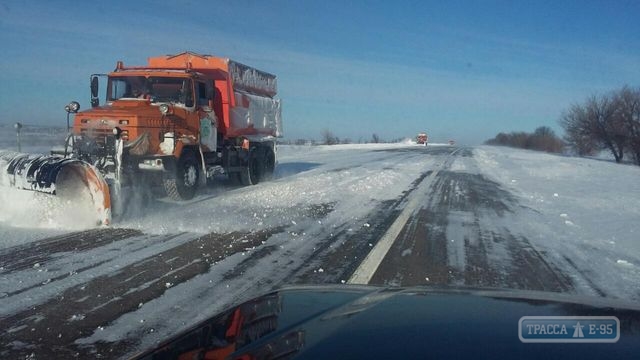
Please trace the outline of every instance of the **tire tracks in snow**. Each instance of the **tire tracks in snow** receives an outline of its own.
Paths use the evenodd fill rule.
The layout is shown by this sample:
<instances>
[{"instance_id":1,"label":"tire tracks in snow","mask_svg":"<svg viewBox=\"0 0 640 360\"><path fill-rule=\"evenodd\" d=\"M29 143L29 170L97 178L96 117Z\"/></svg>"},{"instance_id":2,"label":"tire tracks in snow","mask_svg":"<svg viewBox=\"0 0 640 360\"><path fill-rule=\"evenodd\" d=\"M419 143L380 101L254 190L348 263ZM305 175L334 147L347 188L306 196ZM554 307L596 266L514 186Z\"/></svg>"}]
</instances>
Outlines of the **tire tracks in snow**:
<instances>
[{"instance_id":1,"label":"tire tracks in snow","mask_svg":"<svg viewBox=\"0 0 640 360\"><path fill-rule=\"evenodd\" d=\"M413 182L409 188L403 192L401 196L393 200L382 201L369 212L364 225L355 229L349 224L345 224L335 229L319 243L308 263L300 266L294 271L293 282L298 284L313 283L345 283L356 270L362 261L398 218L421 185L434 172L434 168L438 169L447 158L434 166L424 170ZM414 155L419 148L421 156L448 156L456 148L446 147L388 149L374 150L378 152L389 152L401 156Z\"/></svg>"},{"instance_id":2,"label":"tire tracks in snow","mask_svg":"<svg viewBox=\"0 0 640 360\"><path fill-rule=\"evenodd\" d=\"M353 284L368 284L399 235L410 219L414 217L426 195L429 193L434 181L442 170L450 167L456 153L461 151L462 147L449 152L443 161L426 177L422 180L411 194L406 206L376 244L374 248L370 251L362 262L355 270L347 282Z\"/></svg>"},{"instance_id":3,"label":"tire tracks in snow","mask_svg":"<svg viewBox=\"0 0 640 360\"><path fill-rule=\"evenodd\" d=\"M72 252L79 252L116 242L131 237L143 235L141 231L132 229L120 228L101 228L76 232L48 238L24 245L21 245L0 250L0 266L1 272L10 272L32 267L37 264L42 265L52 258L57 254Z\"/></svg>"},{"instance_id":4,"label":"tire tracks in snow","mask_svg":"<svg viewBox=\"0 0 640 360\"><path fill-rule=\"evenodd\" d=\"M0 335L1 348L0 355L11 357L27 356L35 352L40 357L71 357L80 354L90 355L93 350L82 348L73 343L76 339L89 336L94 332L124 314L136 310L146 302L162 296L166 290L206 272L217 262L231 255L263 244L272 234L280 232L283 228L276 228L252 233L208 234L172 247L151 257L145 258L122 267L117 271L96 277L87 282L70 287L45 302L0 319L0 327L7 330Z\"/></svg>"},{"instance_id":5,"label":"tire tracks in snow","mask_svg":"<svg viewBox=\"0 0 640 360\"><path fill-rule=\"evenodd\" d=\"M524 209L513 195L496 183L479 174L449 170L455 157L464 158L471 166L472 153L470 149L464 149L449 156L437 173L433 174L433 180L428 192L422 199L422 207L416 210L396 237L388 252L368 282L372 284L382 284L398 286L430 285L455 285L508 288L565 292L574 289L571 280L532 246L526 237L513 235L508 228L498 224L508 217L525 216L519 211Z\"/></svg>"}]
</instances>

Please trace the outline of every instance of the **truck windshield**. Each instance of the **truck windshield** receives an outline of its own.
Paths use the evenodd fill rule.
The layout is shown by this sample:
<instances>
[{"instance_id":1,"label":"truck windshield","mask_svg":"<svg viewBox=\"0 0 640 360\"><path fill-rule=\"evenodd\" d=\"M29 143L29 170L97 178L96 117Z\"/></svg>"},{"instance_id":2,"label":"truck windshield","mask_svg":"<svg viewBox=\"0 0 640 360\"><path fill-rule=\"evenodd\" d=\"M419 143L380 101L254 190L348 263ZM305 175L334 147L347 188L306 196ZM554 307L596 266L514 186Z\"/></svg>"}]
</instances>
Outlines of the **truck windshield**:
<instances>
[{"instance_id":1,"label":"truck windshield","mask_svg":"<svg viewBox=\"0 0 640 360\"><path fill-rule=\"evenodd\" d=\"M143 76L120 76L109 78L108 89L108 101L123 99L149 99L153 102L169 102L182 104L188 107L193 106L193 91L192 80L187 78Z\"/></svg>"}]
</instances>

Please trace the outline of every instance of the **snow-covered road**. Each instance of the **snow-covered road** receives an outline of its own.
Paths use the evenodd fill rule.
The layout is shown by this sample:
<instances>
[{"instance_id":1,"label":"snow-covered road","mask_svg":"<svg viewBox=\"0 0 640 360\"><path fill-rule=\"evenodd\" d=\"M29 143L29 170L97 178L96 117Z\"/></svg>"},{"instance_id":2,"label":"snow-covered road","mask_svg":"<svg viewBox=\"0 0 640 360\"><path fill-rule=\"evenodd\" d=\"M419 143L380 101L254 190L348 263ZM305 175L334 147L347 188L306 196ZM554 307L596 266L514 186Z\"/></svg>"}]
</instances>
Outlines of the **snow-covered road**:
<instances>
[{"instance_id":1,"label":"snow-covered road","mask_svg":"<svg viewBox=\"0 0 640 360\"><path fill-rule=\"evenodd\" d=\"M407 221L399 224L401 230L371 279L374 284L409 285L421 284L485 286L541 290L640 300L640 245L636 238L640 231L640 168L588 160L494 147L463 148L401 144L372 144L331 146L281 146L276 180L251 187L233 187L222 179L185 205L160 199L117 222L112 228L79 230L58 216L51 217L51 208L31 209L30 205L47 200L30 193L18 195L3 188L0 197L0 309L0 355L7 357L54 354L95 354L115 358L152 345L165 337L239 301L291 283L345 283L406 207L411 210Z\"/></svg>"}]
</instances>

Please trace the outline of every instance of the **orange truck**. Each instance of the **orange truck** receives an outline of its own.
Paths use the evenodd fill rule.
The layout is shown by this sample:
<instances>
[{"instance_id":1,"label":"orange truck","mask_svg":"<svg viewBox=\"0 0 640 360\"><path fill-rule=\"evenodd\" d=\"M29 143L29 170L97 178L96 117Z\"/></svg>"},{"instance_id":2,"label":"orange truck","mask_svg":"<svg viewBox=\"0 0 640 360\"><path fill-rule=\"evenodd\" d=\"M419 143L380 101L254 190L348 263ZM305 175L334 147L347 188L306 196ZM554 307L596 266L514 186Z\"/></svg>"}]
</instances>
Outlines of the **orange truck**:
<instances>
[{"instance_id":1,"label":"orange truck","mask_svg":"<svg viewBox=\"0 0 640 360\"><path fill-rule=\"evenodd\" d=\"M175 200L187 200L193 198L198 187L217 174L225 174L234 182L245 185L252 185L270 179L273 175L276 162L276 139L282 135L281 102L276 98L277 88L276 76L225 58L187 52L175 55L151 57L145 66L126 66L119 60L114 71L103 75L91 75L91 108L80 112L78 102L71 102L66 108L69 115L73 116L73 125L63 150L52 156L17 156L8 160L15 175L22 175L21 187L53 193L78 186L89 187L96 206L104 212L102 223L110 222L112 206L119 212L124 206L122 200L125 189L145 188L154 185L164 189L166 195ZM106 79L106 98L102 104L99 97L100 76ZM29 173L38 174L38 178L25 176ZM68 178L76 179L73 186Z\"/></svg>"},{"instance_id":2,"label":"orange truck","mask_svg":"<svg viewBox=\"0 0 640 360\"><path fill-rule=\"evenodd\" d=\"M416 143L421 145L425 145L426 146L428 142L428 137L426 133L419 133L416 138Z\"/></svg>"}]
</instances>

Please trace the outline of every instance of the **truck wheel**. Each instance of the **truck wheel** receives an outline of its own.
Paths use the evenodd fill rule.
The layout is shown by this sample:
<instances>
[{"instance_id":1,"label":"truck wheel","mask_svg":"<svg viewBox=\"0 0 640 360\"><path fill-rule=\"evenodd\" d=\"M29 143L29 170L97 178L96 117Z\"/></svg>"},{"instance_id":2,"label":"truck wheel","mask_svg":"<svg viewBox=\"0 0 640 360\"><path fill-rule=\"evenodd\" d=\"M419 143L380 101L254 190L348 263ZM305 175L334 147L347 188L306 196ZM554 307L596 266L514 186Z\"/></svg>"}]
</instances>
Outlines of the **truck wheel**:
<instances>
[{"instance_id":1,"label":"truck wheel","mask_svg":"<svg viewBox=\"0 0 640 360\"><path fill-rule=\"evenodd\" d=\"M239 173L241 182L245 186L258 184L261 180L263 167L263 161L259 155L261 152L259 148L254 147L250 150L248 162L248 165Z\"/></svg>"},{"instance_id":2,"label":"truck wheel","mask_svg":"<svg viewBox=\"0 0 640 360\"><path fill-rule=\"evenodd\" d=\"M263 173L261 181L268 181L272 180L275 168L275 154L269 147L264 153Z\"/></svg>"},{"instance_id":3,"label":"truck wheel","mask_svg":"<svg viewBox=\"0 0 640 360\"><path fill-rule=\"evenodd\" d=\"M176 170L175 174L166 174L163 180L163 183L166 193L171 199L178 200L189 200L193 198L197 189L200 172L198 161L192 153L188 152L182 154L176 165Z\"/></svg>"}]
</instances>

